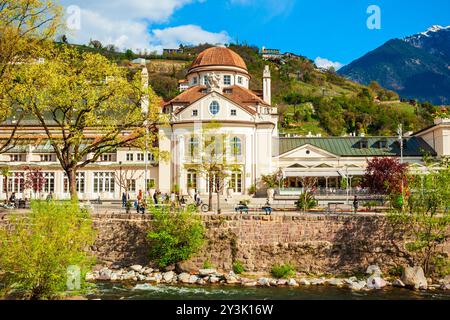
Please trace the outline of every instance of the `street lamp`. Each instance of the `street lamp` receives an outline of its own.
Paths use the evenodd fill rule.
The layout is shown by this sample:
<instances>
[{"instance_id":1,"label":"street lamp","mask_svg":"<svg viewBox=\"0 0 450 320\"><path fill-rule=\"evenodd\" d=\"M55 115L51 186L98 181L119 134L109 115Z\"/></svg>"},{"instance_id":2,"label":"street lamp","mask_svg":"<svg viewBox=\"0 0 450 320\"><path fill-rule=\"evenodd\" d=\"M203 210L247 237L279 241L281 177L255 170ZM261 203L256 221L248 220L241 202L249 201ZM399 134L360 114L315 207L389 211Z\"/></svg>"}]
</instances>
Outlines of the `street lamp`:
<instances>
[{"instance_id":1,"label":"street lamp","mask_svg":"<svg viewBox=\"0 0 450 320\"><path fill-rule=\"evenodd\" d=\"M403 127L400 123L397 130L400 148L400 161L402 165L404 163L403 156ZM402 204L401 202L402 210L403 212L404 204L404 186L403 175L401 178L401 198Z\"/></svg>"}]
</instances>

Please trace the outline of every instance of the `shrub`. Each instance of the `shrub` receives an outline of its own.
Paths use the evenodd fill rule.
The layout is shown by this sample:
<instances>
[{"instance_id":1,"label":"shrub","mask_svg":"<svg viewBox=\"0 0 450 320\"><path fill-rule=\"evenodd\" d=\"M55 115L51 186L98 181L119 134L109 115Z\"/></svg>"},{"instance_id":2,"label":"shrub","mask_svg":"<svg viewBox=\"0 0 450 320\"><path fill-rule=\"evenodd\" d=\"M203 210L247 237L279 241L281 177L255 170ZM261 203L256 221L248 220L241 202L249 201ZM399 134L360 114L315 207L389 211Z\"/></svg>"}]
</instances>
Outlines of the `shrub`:
<instances>
[{"instance_id":1,"label":"shrub","mask_svg":"<svg viewBox=\"0 0 450 320\"><path fill-rule=\"evenodd\" d=\"M279 265L277 264L272 267L271 273L274 277L279 279L281 278L285 278L290 277L295 275L295 269L292 265L288 264Z\"/></svg>"},{"instance_id":2,"label":"shrub","mask_svg":"<svg viewBox=\"0 0 450 320\"><path fill-rule=\"evenodd\" d=\"M248 191L250 195L252 195L256 193L256 186L257 185L253 184L249 187Z\"/></svg>"},{"instance_id":3,"label":"shrub","mask_svg":"<svg viewBox=\"0 0 450 320\"><path fill-rule=\"evenodd\" d=\"M300 194L299 200L295 203L297 208L298 209L304 211L308 210L309 209L315 208L318 204L317 200L316 200L312 194L308 192L301 195Z\"/></svg>"},{"instance_id":4,"label":"shrub","mask_svg":"<svg viewBox=\"0 0 450 320\"><path fill-rule=\"evenodd\" d=\"M4 281L6 291L14 289L15 293L26 299L52 299L60 297L67 290L67 270L69 266L78 266L81 272L80 284L84 285L84 277L94 263L94 258L85 250L94 243L95 235L91 220L87 212L79 208L78 203L68 202L44 202L31 202L32 212L26 217L11 216L11 222L14 227L8 230L0 230L0 268L5 274Z\"/></svg>"},{"instance_id":5,"label":"shrub","mask_svg":"<svg viewBox=\"0 0 450 320\"><path fill-rule=\"evenodd\" d=\"M245 269L240 261L236 261L233 265L233 272L236 274L242 274L245 270Z\"/></svg>"},{"instance_id":6,"label":"shrub","mask_svg":"<svg viewBox=\"0 0 450 320\"><path fill-rule=\"evenodd\" d=\"M199 216L189 206L187 209L174 212L165 206L164 208L154 208L152 212L154 218L151 231L146 235L150 241L150 257L162 268L175 263L189 259L195 253L201 248L204 242L204 227Z\"/></svg>"},{"instance_id":7,"label":"shrub","mask_svg":"<svg viewBox=\"0 0 450 320\"><path fill-rule=\"evenodd\" d=\"M209 259L207 259L203 264L203 269L212 269L213 267L213 266Z\"/></svg>"}]
</instances>

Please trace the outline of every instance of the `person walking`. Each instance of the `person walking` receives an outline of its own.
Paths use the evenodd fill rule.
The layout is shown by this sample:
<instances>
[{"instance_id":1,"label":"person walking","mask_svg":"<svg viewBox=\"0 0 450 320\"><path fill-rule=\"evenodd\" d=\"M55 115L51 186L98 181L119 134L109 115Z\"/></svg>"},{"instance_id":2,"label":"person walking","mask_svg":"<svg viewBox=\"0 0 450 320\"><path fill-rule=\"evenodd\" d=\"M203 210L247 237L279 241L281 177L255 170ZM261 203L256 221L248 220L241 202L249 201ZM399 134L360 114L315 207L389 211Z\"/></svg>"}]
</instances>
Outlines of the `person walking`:
<instances>
[{"instance_id":1,"label":"person walking","mask_svg":"<svg viewBox=\"0 0 450 320\"><path fill-rule=\"evenodd\" d=\"M153 195L153 201L156 207L157 204L158 206L158 197L159 191L155 191L155 193Z\"/></svg>"},{"instance_id":2,"label":"person walking","mask_svg":"<svg viewBox=\"0 0 450 320\"><path fill-rule=\"evenodd\" d=\"M127 196L125 192L123 192L122 197L122 207L125 208L127 203Z\"/></svg>"},{"instance_id":3,"label":"person walking","mask_svg":"<svg viewBox=\"0 0 450 320\"><path fill-rule=\"evenodd\" d=\"M357 196L355 195L353 203L354 213L356 214L358 211L359 206L359 202Z\"/></svg>"}]
</instances>

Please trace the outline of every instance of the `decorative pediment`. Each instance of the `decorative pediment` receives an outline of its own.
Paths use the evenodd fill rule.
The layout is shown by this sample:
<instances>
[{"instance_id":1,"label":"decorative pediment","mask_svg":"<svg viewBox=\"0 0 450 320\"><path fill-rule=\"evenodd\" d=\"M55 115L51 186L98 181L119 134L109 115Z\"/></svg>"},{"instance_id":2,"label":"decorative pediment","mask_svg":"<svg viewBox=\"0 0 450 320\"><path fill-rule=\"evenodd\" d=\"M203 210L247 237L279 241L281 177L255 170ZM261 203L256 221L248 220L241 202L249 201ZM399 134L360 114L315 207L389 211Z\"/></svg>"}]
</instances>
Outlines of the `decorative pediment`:
<instances>
[{"instance_id":1,"label":"decorative pediment","mask_svg":"<svg viewBox=\"0 0 450 320\"><path fill-rule=\"evenodd\" d=\"M315 159L334 158L338 158L338 156L327 151L317 147L310 144L306 144L280 155L279 158L288 159Z\"/></svg>"}]
</instances>

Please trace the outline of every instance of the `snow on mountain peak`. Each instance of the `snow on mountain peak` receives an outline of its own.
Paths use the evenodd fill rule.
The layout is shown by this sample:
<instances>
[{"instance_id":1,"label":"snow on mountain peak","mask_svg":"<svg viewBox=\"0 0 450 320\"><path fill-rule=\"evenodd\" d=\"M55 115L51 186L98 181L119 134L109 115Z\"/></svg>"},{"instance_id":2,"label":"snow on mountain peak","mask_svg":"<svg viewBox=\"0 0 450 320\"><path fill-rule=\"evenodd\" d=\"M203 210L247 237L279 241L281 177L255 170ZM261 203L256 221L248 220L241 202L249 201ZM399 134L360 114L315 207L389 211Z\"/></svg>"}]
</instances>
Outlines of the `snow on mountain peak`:
<instances>
[{"instance_id":1,"label":"snow on mountain peak","mask_svg":"<svg viewBox=\"0 0 450 320\"><path fill-rule=\"evenodd\" d=\"M450 29L450 26L442 27L444 26L437 25L433 25L424 32L422 32L419 34L429 37L431 33L437 32L443 30Z\"/></svg>"}]
</instances>

